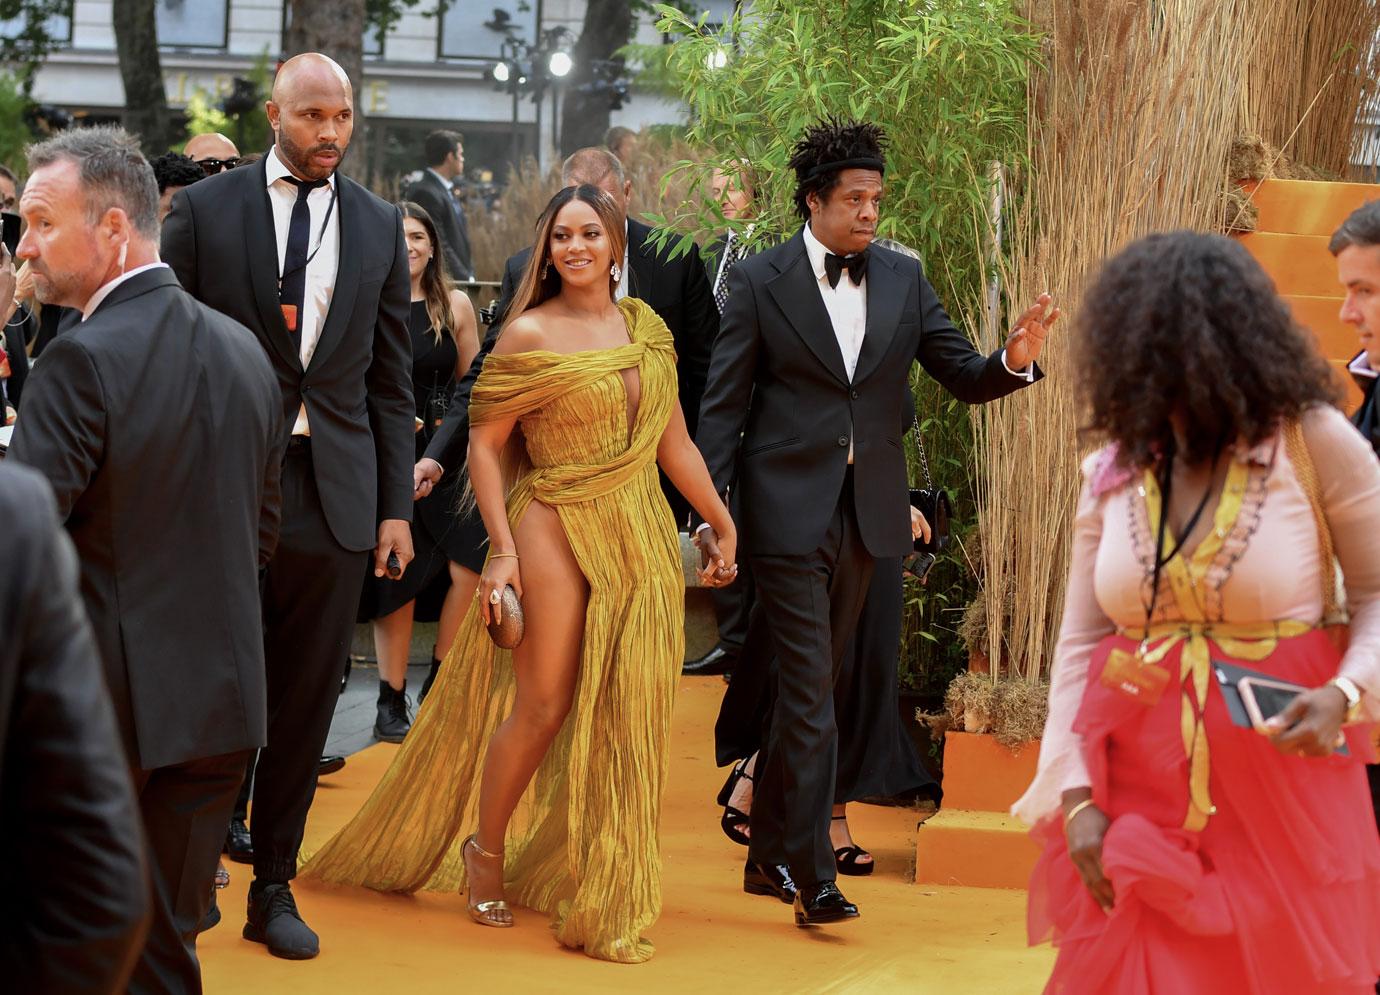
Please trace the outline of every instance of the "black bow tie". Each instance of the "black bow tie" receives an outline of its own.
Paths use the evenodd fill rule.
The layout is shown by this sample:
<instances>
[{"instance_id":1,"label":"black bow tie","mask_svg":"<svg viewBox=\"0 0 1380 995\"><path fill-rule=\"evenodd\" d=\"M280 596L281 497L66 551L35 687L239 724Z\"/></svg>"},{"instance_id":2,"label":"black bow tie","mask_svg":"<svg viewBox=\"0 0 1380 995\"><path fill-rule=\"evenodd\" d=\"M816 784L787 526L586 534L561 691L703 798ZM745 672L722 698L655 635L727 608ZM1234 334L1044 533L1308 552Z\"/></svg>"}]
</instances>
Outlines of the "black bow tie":
<instances>
[{"instance_id":1,"label":"black bow tie","mask_svg":"<svg viewBox=\"0 0 1380 995\"><path fill-rule=\"evenodd\" d=\"M850 279L855 286L860 285L866 274L868 253L864 251L845 257L830 253L826 253L824 262L826 274L831 288L836 288L844 270L848 271Z\"/></svg>"}]
</instances>

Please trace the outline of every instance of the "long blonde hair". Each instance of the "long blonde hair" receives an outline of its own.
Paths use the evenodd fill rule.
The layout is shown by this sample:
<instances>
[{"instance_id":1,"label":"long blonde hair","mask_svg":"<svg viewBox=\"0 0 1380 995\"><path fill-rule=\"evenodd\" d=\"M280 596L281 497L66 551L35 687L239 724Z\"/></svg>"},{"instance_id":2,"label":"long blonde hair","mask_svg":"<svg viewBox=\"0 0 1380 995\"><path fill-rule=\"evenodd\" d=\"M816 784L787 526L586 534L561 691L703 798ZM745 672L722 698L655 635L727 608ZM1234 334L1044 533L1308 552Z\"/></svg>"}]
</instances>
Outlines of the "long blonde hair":
<instances>
[{"instance_id":1,"label":"long blonde hair","mask_svg":"<svg viewBox=\"0 0 1380 995\"><path fill-rule=\"evenodd\" d=\"M444 335L454 335L455 317L450 298L451 281L435 222L424 208L412 201L401 201L396 204L404 219L413 219L423 226L431 243L432 253L421 276L421 286L432 331L438 345Z\"/></svg>"},{"instance_id":2,"label":"long blonde hair","mask_svg":"<svg viewBox=\"0 0 1380 995\"><path fill-rule=\"evenodd\" d=\"M599 188L588 183L561 189L548 203L536 222L533 248L504 320L504 327L516 316L558 295L561 289L561 279L555 267L551 266L551 240L556 218L561 210L570 203L578 200L591 206L599 217L610 245L612 263L622 267L626 244L626 234L624 220L612 198ZM618 283L610 271L609 282L610 298L614 296Z\"/></svg>"}]
</instances>

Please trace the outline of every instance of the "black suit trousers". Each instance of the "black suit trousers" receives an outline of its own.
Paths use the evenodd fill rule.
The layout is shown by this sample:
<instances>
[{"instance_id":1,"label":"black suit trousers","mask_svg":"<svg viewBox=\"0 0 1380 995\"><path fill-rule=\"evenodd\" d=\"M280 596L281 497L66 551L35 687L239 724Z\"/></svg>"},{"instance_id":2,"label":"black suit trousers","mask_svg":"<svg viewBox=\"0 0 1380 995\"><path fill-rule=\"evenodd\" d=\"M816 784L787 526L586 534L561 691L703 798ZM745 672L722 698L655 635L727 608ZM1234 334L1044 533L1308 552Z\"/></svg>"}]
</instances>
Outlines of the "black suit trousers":
<instances>
[{"instance_id":1,"label":"black suit trousers","mask_svg":"<svg viewBox=\"0 0 1380 995\"><path fill-rule=\"evenodd\" d=\"M153 918L146 944L129 983L128 992L138 995L174 992L190 995L202 992L200 968L196 952L197 928L209 909L217 860L225 839L225 831L250 751L240 751L159 768L132 771L147 842L153 881Z\"/></svg>"},{"instance_id":2,"label":"black suit trousers","mask_svg":"<svg viewBox=\"0 0 1380 995\"><path fill-rule=\"evenodd\" d=\"M750 858L759 863L787 864L796 883L802 887L836 879L836 866L829 835L837 766L838 736L834 707L834 687L868 590L874 562L859 534L850 466L823 541L814 552L804 555L749 555L756 585L757 608L771 633L778 665L778 687L767 747L758 764L751 816Z\"/></svg>"},{"instance_id":3,"label":"black suit trousers","mask_svg":"<svg viewBox=\"0 0 1380 995\"><path fill-rule=\"evenodd\" d=\"M346 550L337 542L322 509L308 447L295 438L285 457L282 474L282 526L277 550L264 575L263 592L268 718L267 744L260 752L253 791L254 872L258 879L288 881L294 876L307 815L314 796L318 767L339 693L341 669L349 648L367 560L372 553Z\"/></svg>"}]
</instances>

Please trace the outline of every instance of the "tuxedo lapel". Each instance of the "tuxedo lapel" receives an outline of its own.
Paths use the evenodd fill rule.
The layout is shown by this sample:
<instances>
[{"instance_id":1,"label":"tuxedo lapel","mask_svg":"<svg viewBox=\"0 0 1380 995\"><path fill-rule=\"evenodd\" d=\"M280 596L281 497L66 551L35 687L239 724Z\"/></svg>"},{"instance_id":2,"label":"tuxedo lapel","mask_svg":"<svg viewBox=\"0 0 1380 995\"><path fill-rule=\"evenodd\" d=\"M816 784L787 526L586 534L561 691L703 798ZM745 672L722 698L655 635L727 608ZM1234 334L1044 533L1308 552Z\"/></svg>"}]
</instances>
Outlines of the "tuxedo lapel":
<instances>
[{"instance_id":1,"label":"tuxedo lapel","mask_svg":"<svg viewBox=\"0 0 1380 995\"><path fill-rule=\"evenodd\" d=\"M337 209L339 213L339 260L331 301L317 346L308 365L309 369L319 366L339 343L353 311L362 265L362 245L364 234L359 214L360 198L350 181L337 173Z\"/></svg>"},{"instance_id":2,"label":"tuxedo lapel","mask_svg":"<svg viewBox=\"0 0 1380 995\"><path fill-rule=\"evenodd\" d=\"M887 352L895 335L906 298L906 286L901 274L895 269L893 260L880 251L873 250L870 254L867 276L867 311L864 337L855 371L854 382L860 381L875 369Z\"/></svg>"},{"instance_id":3,"label":"tuxedo lapel","mask_svg":"<svg viewBox=\"0 0 1380 995\"><path fill-rule=\"evenodd\" d=\"M820 293L817 280L810 265L802 236L798 232L786 249L778 266L780 273L766 283L769 292L794 329L824 366L845 385L849 383L843 357L831 320Z\"/></svg>"},{"instance_id":4,"label":"tuxedo lapel","mask_svg":"<svg viewBox=\"0 0 1380 995\"><path fill-rule=\"evenodd\" d=\"M277 241L269 196L267 191L265 166L262 159L246 178L250 184L244 219L245 242L251 286L266 336L280 356L293 368L301 369L298 346L283 320L278 291L278 264Z\"/></svg>"}]
</instances>

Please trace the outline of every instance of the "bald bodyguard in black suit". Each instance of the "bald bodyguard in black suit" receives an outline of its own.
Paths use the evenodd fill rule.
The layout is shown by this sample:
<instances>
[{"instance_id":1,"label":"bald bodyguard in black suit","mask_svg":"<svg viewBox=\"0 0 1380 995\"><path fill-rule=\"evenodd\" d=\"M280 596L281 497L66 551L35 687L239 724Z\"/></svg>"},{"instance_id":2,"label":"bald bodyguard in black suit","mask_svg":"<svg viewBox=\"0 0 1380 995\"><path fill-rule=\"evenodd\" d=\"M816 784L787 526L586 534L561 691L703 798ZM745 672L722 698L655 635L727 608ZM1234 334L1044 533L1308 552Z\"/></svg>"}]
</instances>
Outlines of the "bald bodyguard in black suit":
<instances>
[{"instance_id":1,"label":"bald bodyguard in black suit","mask_svg":"<svg viewBox=\"0 0 1380 995\"><path fill-rule=\"evenodd\" d=\"M882 190L883 136L876 126L831 122L811 128L791 159L799 180L795 203L807 225L787 242L739 262L729 274L730 291L712 361L696 440L717 488L738 502L740 542L753 570L758 607L772 635L778 664L778 689L769 738L756 769L745 889L794 901L796 925L819 925L857 917L859 910L839 893L829 827L835 784L838 740L832 690L865 597L875 557L902 557L912 546L907 473L901 442L902 413L914 361L960 400L976 404L1009 394L1040 376L1033 364L1046 328L1036 320L1047 299L1019 320L1028 327L992 356L982 356L950 322L916 260L873 245ZM699 533L703 552L717 557L716 536L706 527Z\"/></svg>"},{"instance_id":2,"label":"bald bodyguard in black suit","mask_svg":"<svg viewBox=\"0 0 1380 995\"><path fill-rule=\"evenodd\" d=\"M157 255L158 188L134 140L119 130L98 128L71 130L31 149L22 209L28 224L17 255L31 264L40 300L80 309L83 320L49 346L31 378L8 455L45 475L81 562L81 590L100 653L139 802L153 871L155 919L128 988L138 993L201 991L195 936L210 903L217 856L249 751L265 742L266 700L257 575L271 554L278 524L281 406L272 370L246 328L190 298Z\"/></svg>"},{"instance_id":3,"label":"bald bodyguard in black suit","mask_svg":"<svg viewBox=\"0 0 1380 995\"><path fill-rule=\"evenodd\" d=\"M411 558L412 469L415 458L407 263L399 211L336 171L353 132L352 88L342 69L327 57L312 53L290 59L279 71L267 110L277 143L259 163L208 178L179 192L163 227L163 254L191 295L248 326L276 372L285 427L282 536L262 584L269 709L268 740L255 772L252 824L254 872L244 936L288 960L316 957L320 940L302 919L290 888L353 629L366 565L372 557L375 575L383 577L391 554L404 569Z\"/></svg>"}]
</instances>

